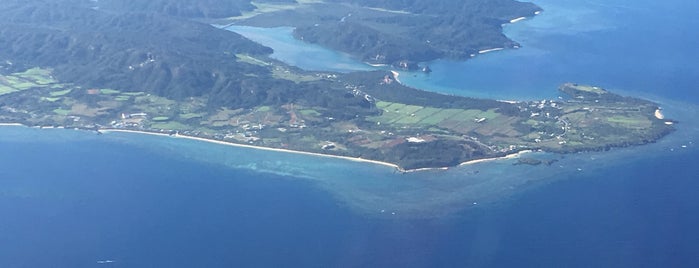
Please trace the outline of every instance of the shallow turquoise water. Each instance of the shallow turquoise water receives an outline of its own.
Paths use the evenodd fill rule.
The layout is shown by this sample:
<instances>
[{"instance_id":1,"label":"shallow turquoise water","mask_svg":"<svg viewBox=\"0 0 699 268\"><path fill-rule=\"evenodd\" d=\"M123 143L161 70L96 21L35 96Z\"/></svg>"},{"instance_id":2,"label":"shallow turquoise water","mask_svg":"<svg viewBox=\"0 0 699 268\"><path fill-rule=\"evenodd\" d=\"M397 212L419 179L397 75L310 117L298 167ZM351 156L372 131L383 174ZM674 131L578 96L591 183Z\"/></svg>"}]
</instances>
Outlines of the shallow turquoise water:
<instances>
[{"instance_id":1,"label":"shallow turquoise water","mask_svg":"<svg viewBox=\"0 0 699 268\"><path fill-rule=\"evenodd\" d=\"M698 39L688 34L697 21L691 14L696 2L642 2L540 1L546 11L541 16L507 27L508 34L525 46L521 49L485 54L465 63L445 62L430 63L435 72L428 77L401 75L404 82L440 92L508 99L554 97L556 85L565 80L596 84L629 94L659 101L665 108L666 116L679 120L678 131L654 144L605 152L541 156L560 159L553 166L512 166L513 160L497 161L439 171L400 175L387 167L334 159L237 148L181 139L114 132L99 136L89 132L0 126L0 267L498 267L697 267L699 203L696 196L699 152L696 145L699 134L699 108L693 85L699 75L691 63L698 57L692 51ZM276 47L276 56L305 68L341 71L365 66L349 57L315 47L312 53L321 58L310 61L291 61L309 57L288 40L288 29L278 29L270 38L284 40L285 52ZM322 60L341 60L342 66L323 67ZM101 260L114 260L112 264L97 264Z\"/></svg>"}]
</instances>

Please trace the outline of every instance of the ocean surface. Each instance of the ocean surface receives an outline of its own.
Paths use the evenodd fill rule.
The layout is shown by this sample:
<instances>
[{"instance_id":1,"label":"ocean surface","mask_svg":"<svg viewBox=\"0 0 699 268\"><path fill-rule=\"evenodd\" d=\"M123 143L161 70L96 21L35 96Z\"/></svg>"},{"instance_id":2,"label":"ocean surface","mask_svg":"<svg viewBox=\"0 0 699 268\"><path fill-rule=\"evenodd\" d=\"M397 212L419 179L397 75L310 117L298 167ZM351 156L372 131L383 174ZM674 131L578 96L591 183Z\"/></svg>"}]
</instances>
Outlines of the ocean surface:
<instances>
[{"instance_id":1,"label":"ocean surface","mask_svg":"<svg viewBox=\"0 0 699 268\"><path fill-rule=\"evenodd\" d=\"M128 133L96 135L92 132L0 126L0 267L699 267L699 147L699 97L694 87L699 81L696 29L699 4L691 1L542 1L535 1L546 10L541 15L506 27L506 33L524 46L520 49L486 53L466 62L432 61L432 75L402 73L400 79L411 86L450 94L507 99L555 98L557 84L568 81L598 85L624 94L648 98L661 103L667 117L679 120L678 131L654 144L608 151L566 155L538 154L559 161L550 166L513 166L514 160L493 161L441 171L399 174L387 167L344 160L239 148L177 138ZM293 40L287 27L263 31L247 28L247 33L275 49L274 57L310 70L346 71L370 68L346 55Z\"/></svg>"}]
</instances>

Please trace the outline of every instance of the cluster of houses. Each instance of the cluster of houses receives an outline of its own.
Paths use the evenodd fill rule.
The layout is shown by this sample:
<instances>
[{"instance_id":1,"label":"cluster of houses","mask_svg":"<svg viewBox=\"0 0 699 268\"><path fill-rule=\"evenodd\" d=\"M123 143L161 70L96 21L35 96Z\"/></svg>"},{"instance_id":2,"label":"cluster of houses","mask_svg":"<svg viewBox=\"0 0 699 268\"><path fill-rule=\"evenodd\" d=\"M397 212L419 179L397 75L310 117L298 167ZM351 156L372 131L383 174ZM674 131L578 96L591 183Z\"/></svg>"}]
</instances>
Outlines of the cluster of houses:
<instances>
[{"instance_id":1,"label":"cluster of houses","mask_svg":"<svg viewBox=\"0 0 699 268\"><path fill-rule=\"evenodd\" d=\"M148 113L123 113L119 116L121 120L116 120L111 122L110 125L115 128L143 128L143 121L148 118Z\"/></svg>"}]
</instances>

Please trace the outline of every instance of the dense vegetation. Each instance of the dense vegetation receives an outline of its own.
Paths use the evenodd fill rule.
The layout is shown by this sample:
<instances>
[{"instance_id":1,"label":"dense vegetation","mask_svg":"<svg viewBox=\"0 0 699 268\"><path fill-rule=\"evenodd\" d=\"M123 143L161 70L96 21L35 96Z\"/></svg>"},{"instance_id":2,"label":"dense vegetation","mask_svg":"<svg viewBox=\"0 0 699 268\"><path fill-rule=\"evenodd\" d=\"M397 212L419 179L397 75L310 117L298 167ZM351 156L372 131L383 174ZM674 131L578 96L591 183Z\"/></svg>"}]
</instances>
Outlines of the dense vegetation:
<instances>
[{"instance_id":1,"label":"dense vegetation","mask_svg":"<svg viewBox=\"0 0 699 268\"><path fill-rule=\"evenodd\" d=\"M510 48L520 46L502 34L502 24L519 17L532 16L541 9L530 3L524 3L511 0L480 0L458 1L441 0L433 1L379 1L357 0L332 0L322 4L309 5L292 10L285 10L261 15L241 23L262 26L295 26L295 37L308 42L315 43L352 54L367 62L396 64L402 61L416 62L433 60L439 58L466 59L484 49L497 48ZM282 21L277 19L284 16Z\"/></svg>"},{"instance_id":2,"label":"dense vegetation","mask_svg":"<svg viewBox=\"0 0 699 268\"><path fill-rule=\"evenodd\" d=\"M10 71L20 71L33 66L50 67L61 81L67 81L87 87L104 88L118 88L136 91L144 91L177 100L202 96L207 97L211 108L222 107L251 107L263 104L282 104L290 102L305 102L325 105L341 105L351 101L344 97L345 89L309 83L299 86L288 80L273 79L269 70L260 66L237 61L236 54L266 55L272 51L237 34L217 29L209 25L151 12L135 13L131 12L117 13L100 9L96 10L77 1L70 0L51 2L34 0L27 2L13 2L0 8L0 57ZM154 7L161 2L139 1L130 1ZM181 1L177 6L186 6L187 1ZM110 6L110 1L98 2Z\"/></svg>"},{"instance_id":3,"label":"dense vegetation","mask_svg":"<svg viewBox=\"0 0 699 268\"><path fill-rule=\"evenodd\" d=\"M182 134L233 142L387 161L406 169L451 166L468 160L498 156L527 149L567 152L594 150L652 142L673 130L672 123L653 115L658 105L643 100L615 95L596 87L568 84L560 89L572 100L510 103L438 94L404 87L387 71L341 74L304 71L269 58L271 50L232 32L219 29L201 21L235 15L251 9L251 2L215 0L200 1L124 0L6 0L0 9L0 122L18 122L28 125L49 125L92 129L121 128ZM460 58L478 49L512 43L500 33L500 24L514 17L532 13L538 7L509 0L429 1L347 1L334 0L318 4L295 4L291 1L270 0L265 7L273 12L256 16L246 22L298 25L296 36L380 62L430 59L438 57Z\"/></svg>"}]
</instances>

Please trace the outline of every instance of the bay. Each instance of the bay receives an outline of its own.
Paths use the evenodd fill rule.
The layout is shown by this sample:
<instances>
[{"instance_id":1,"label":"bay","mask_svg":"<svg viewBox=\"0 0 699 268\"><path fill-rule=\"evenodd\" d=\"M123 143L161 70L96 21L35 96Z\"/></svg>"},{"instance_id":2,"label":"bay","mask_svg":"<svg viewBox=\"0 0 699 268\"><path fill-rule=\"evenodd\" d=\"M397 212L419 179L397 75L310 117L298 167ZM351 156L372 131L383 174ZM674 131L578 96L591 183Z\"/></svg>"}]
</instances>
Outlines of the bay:
<instances>
[{"instance_id":1,"label":"bay","mask_svg":"<svg viewBox=\"0 0 699 268\"><path fill-rule=\"evenodd\" d=\"M654 144L610 151L564 155L540 155L560 160L551 166L527 167L513 166L511 161L496 161L439 171L400 175L385 167L334 159L244 149L180 139L125 133L110 133L103 135L71 130L0 127L0 267L277 267L282 266L329 267L697 267L699 259L694 253L699 250L699 204L695 192L699 189L696 139L699 135L698 95L692 90L698 77L693 50L698 39L690 35L697 20L692 15L696 3L676 0L663 2L639 1L632 3L617 1L536 1L546 10L540 16L506 27L507 34L524 45L521 49L488 53L466 62L438 61L430 64L434 72L428 76L403 73L402 82L443 93L504 99L533 99L554 97L557 84L568 81L595 84L626 94L649 98L664 105L666 116L679 120L678 131ZM364 67L346 56L316 47L313 53L319 57L309 69L345 71ZM295 57L293 43L281 42L288 54L277 54L279 60ZM341 57L350 68L339 66L323 69L322 59L332 62ZM271 34L275 38L290 38L290 29Z\"/></svg>"}]
</instances>

